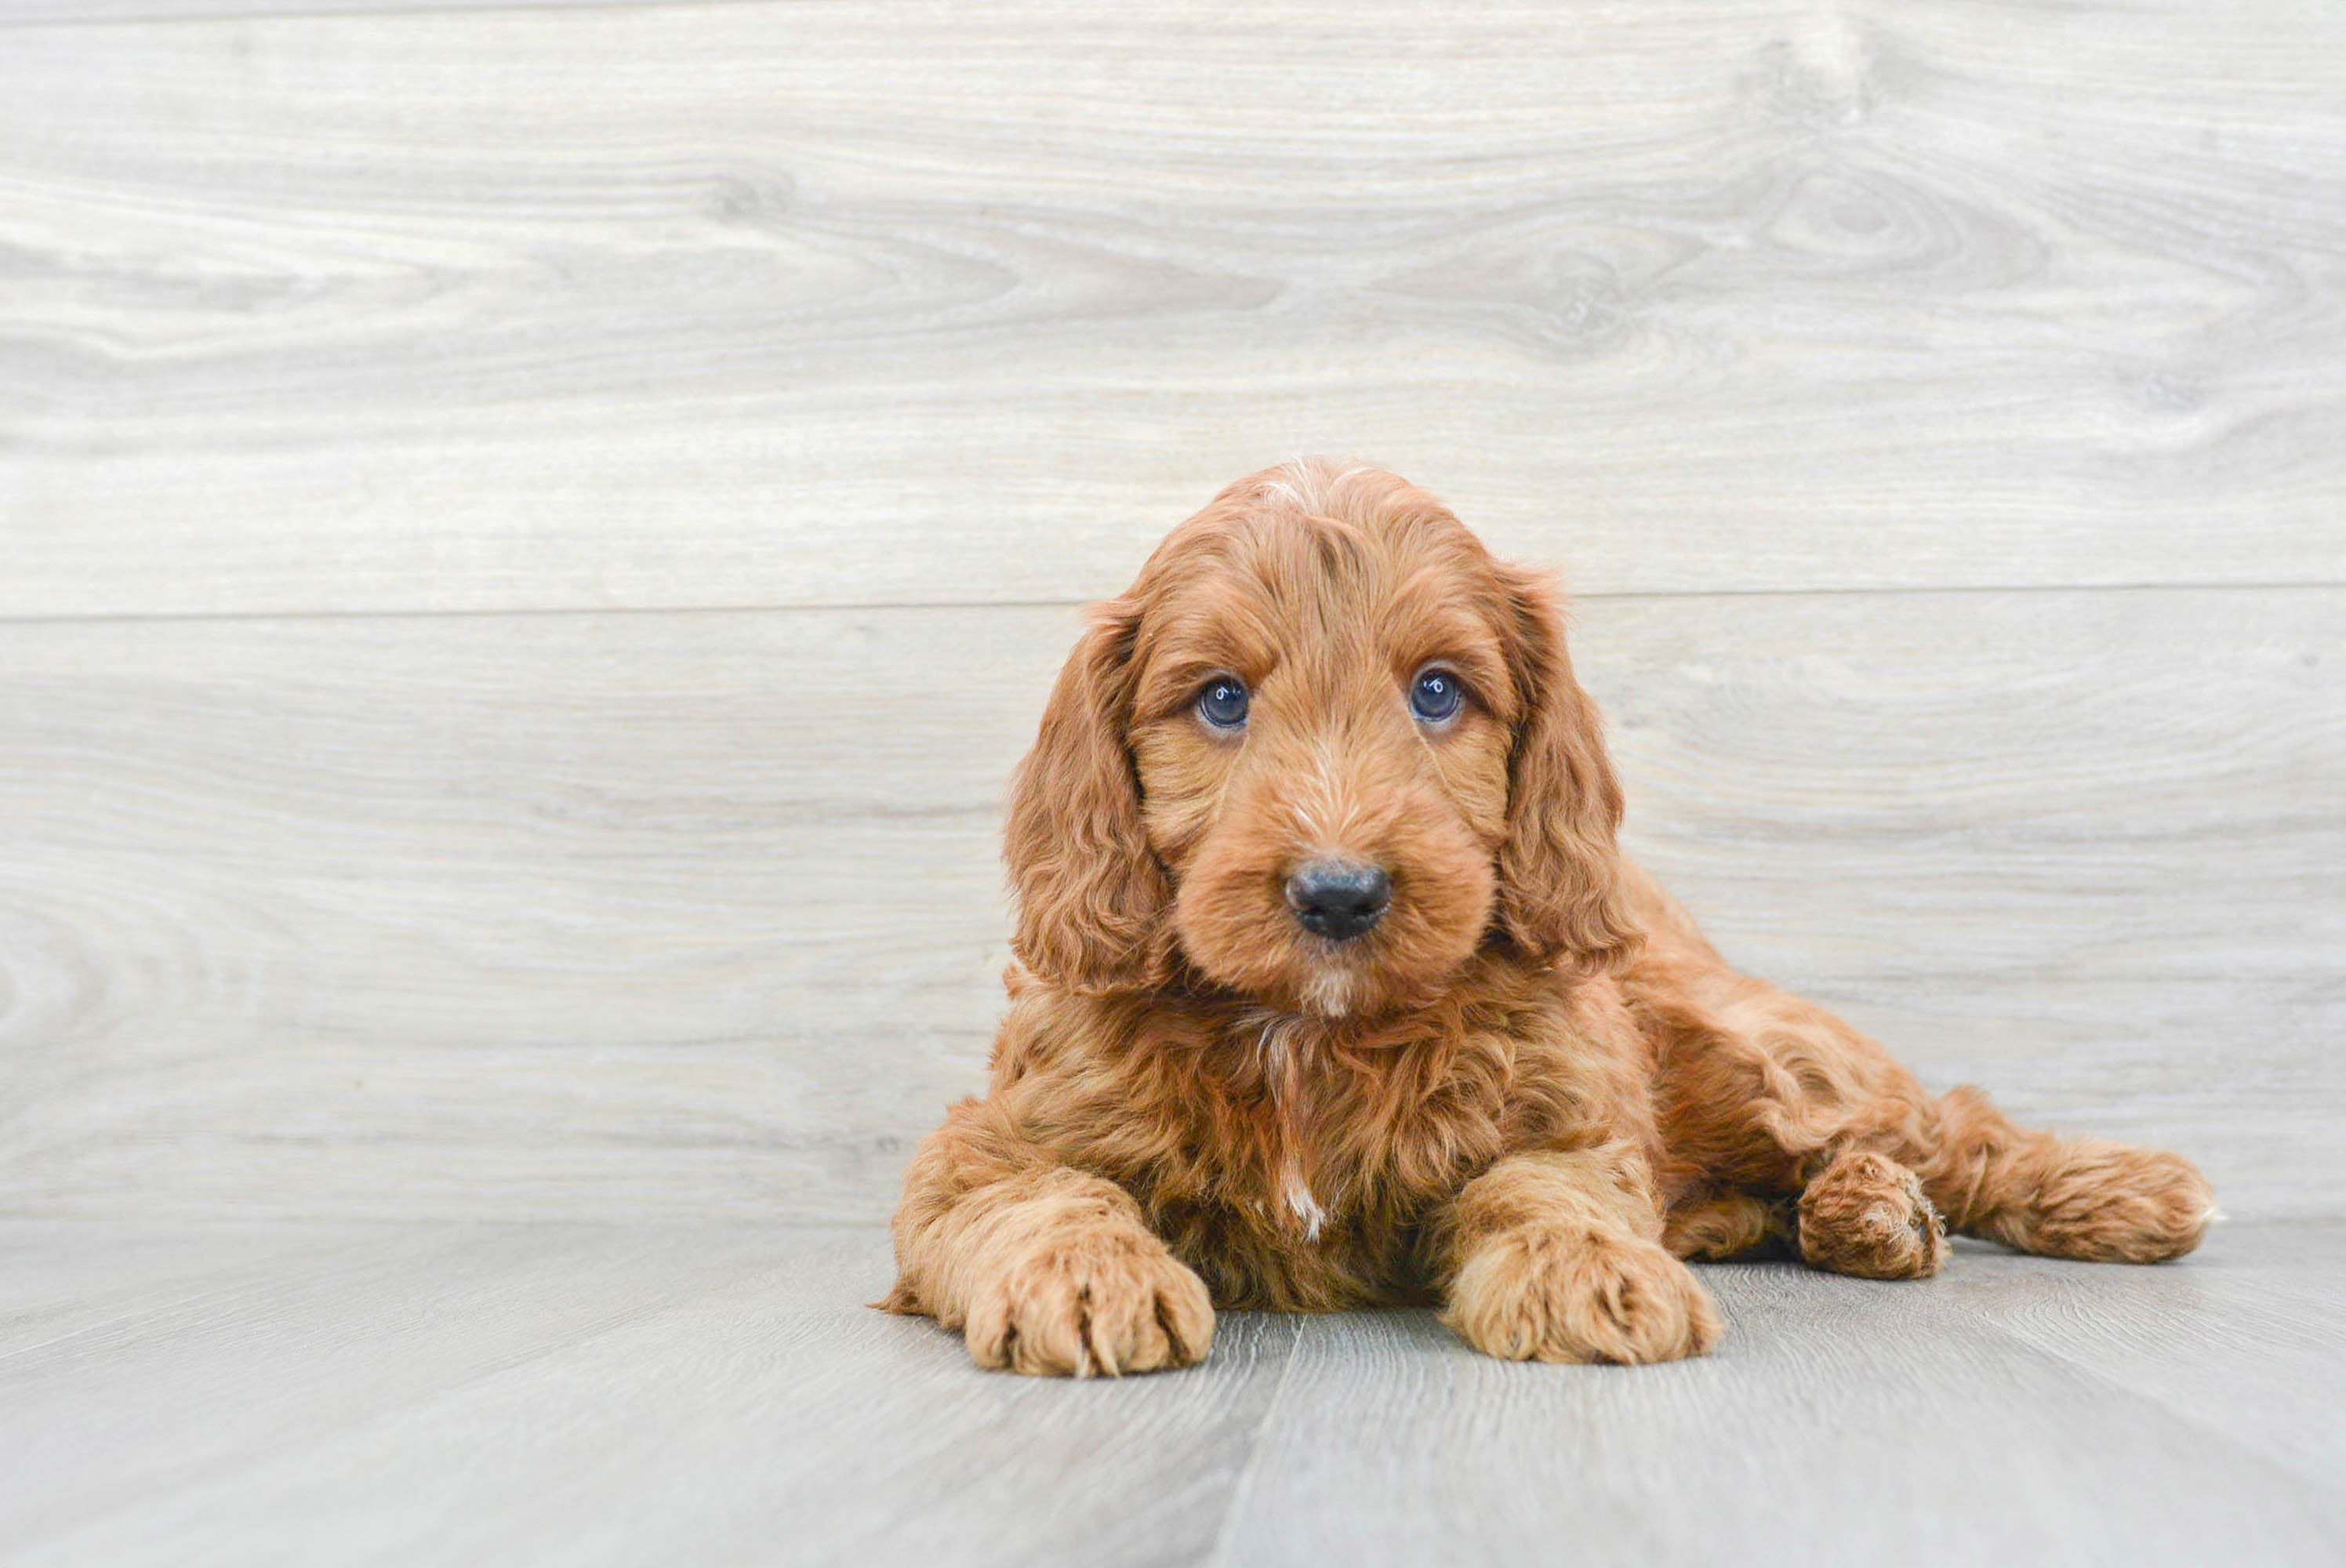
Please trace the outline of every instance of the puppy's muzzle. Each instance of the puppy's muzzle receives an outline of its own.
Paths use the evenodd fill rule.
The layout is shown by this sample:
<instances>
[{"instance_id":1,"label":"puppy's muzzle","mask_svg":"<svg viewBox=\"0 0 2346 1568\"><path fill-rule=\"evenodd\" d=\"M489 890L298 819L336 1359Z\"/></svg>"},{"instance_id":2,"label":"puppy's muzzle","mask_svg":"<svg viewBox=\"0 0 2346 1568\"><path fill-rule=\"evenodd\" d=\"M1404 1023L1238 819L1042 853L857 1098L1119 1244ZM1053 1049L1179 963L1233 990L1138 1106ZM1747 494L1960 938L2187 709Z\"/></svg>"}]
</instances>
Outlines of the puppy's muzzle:
<instances>
[{"instance_id":1,"label":"puppy's muzzle","mask_svg":"<svg viewBox=\"0 0 2346 1568\"><path fill-rule=\"evenodd\" d=\"M1323 859L1307 863L1291 875L1286 884L1286 897L1300 924L1315 934L1338 942L1354 938L1373 928L1390 905L1391 881L1383 869L1366 862Z\"/></svg>"}]
</instances>

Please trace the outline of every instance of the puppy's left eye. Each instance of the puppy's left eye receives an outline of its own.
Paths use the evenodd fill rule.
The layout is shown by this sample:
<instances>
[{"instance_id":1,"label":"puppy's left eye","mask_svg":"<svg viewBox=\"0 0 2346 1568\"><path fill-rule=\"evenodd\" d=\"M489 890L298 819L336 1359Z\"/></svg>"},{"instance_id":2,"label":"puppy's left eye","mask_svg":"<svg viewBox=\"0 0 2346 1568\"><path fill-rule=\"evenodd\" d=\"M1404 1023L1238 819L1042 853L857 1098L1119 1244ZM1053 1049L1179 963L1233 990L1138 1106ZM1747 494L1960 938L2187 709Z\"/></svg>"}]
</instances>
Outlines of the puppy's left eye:
<instances>
[{"instance_id":1,"label":"puppy's left eye","mask_svg":"<svg viewBox=\"0 0 2346 1568\"><path fill-rule=\"evenodd\" d=\"M1220 676L1209 682L1197 699L1197 710L1209 725L1218 729L1233 730L1242 728L1247 720L1250 705L1248 690L1243 683L1233 677Z\"/></svg>"},{"instance_id":2,"label":"puppy's left eye","mask_svg":"<svg viewBox=\"0 0 2346 1568\"><path fill-rule=\"evenodd\" d=\"M1463 684L1454 674L1442 668L1429 668L1419 673L1413 685L1410 700L1413 712L1422 722L1439 724L1454 717L1462 706L1464 696Z\"/></svg>"}]
</instances>

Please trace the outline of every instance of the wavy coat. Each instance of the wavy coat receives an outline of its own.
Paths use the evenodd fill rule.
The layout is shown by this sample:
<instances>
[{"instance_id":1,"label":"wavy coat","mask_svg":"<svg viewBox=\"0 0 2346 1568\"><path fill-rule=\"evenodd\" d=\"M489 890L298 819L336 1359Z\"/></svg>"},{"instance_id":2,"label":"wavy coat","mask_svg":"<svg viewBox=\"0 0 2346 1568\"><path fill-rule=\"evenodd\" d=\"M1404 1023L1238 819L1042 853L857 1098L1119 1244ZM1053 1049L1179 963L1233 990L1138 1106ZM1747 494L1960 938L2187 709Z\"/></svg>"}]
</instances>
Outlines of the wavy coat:
<instances>
[{"instance_id":1,"label":"wavy coat","mask_svg":"<svg viewBox=\"0 0 2346 1568\"><path fill-rule=\"evenodd\" d=\"M1097 607L1060 677L1012 791L1005 852L1019 909L989 1093L954 1107L913 1159L894 1228L900 1278L884 1305L960 1329L978 1363L1031 1372L1112 1373L1187 1365L1208 1353L1216 1306L1320 1311L1386 1302L1431 1304L1474 1348L1503 1358L1646 1362L1702 1352L1724 1323L1686 1261L1786 1249L1821 1269L1892 1279L1935 1273L1951 1228L2056 1257L2147 1263L2189 1251L2213 1212L2207 1183L2178 1156L2018 1128L1971 1088L1933 1098L1879 1045L1824 1011L1729 969L1670 897L1619 851L1622 797L1596 708L1573 675L1558 595L1538 575L1494 560L1439 502L1387 472L1306 460L1239 480L1168 536L1126 594ZM1317 865L1372 868L1385 898L1366 932L1331 939L1310 925L1303 876Z\"/></svg>"}]
</instances>

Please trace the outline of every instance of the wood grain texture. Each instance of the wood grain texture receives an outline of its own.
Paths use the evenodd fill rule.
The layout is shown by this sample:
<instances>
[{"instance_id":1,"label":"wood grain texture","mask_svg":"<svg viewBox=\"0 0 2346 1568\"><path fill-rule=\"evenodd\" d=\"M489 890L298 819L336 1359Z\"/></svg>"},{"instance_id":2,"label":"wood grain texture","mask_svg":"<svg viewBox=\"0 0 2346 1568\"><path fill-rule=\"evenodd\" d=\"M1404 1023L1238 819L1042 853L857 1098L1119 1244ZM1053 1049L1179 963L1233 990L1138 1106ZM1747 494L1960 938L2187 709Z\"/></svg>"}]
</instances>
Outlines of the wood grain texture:
<instances>
[{"instance_id":1,"label":"wood grain texture","mask_svg":"<svg viewBox=\"0 0 2346 1568\"><path fill-rule=\"evenodd\" d=\"M754 3L760 0L0 0L0 27L114 27L142 23L204 21L231 22L255 19L361 15L436 14L476 10L563 9L590 6L638 8L661 4L700 5Z\"/></svg>"},{"instance_id":2,"label":"wood grain texture","mask_svg":"<svg viewBox=\"0 0 2346 1568\"><path fill-rule=\"evenodd\" d=\"M1735 1561L1791 1564L2079 1563L2333 1562L2346 1537L2333 1461L2287 1471L2215 1430L2204 1407L2179 1411L2055 1352L2014 1340L1954 1298L1965 1277L2004 1283L2030 1263L1966 1246L1941 1280L1901 1287L1820 1276L1786 1263L1703 1269L1731 1322L1715 1357L1658 1368L1556 1370L1475 1357L1424 1313L1369 1313L1307 1323L1224 1541L1230 1563L1553 1562L1566 1545L1600 1544L1586 1561L1693 1565ZM2330 1390L2345 1369L2334 1328L2315 1350L2239 1337L2239 1321L2215 1307L2170 1303L2159 1320L2220 1349L2202 1361L2235 1371L2252 1367ZM2099 1339L2101 1308L2127 1312L2157 1271L2069 1268L2056 1272L2081 1308L2063 1345ZM2225 1425L2255 1425L2270 1404L2247 1387L2210 1401ZM2286 1258L2268 1264L2267 1277L2290 1275Z\"/></svg>"},{"instance_id":3,"label":"wood grain texture","mask_svg":"<svg viewBox=\"0 0 2346 1568\"><path fill-rule=\"evenodd\" d=\"M72 1325L0 1323L0 1560L13 1566L344 1563L1031 1564L1644 1562L1775 1564L2333 1563L2341 1546L2346 1340L2331 1313L2268 1334L2291 1303L2331 1297L2346 1268L2346 1233L2335 1225L2230 1226L2189 1260L2156 1269L2049 1264L1966 1245L1937 1282L1878 1286L1772 1265L1705 1269L1733 1325L1717 1357L1656 1369L1524 1367L1472 1356L1424 1313L1225 1317L1209 1362L1186 1373L1083 1385L977 1372L952 1335L861 1307L890 1277L878 1230L531 1226L291 1227L220 1229L214 1268L191 1268L184 1227L0 1222L0 1258Z\"/></svg>"},{"instance_id":4,"label":"wood grain texture","mask_svg":"<svg viewBox=\"0 0 2346 1568\"><path fill-rule=\"evenodd\" d=\"M14 1563L301 1563L331 1543L337 1562L663 1563L1197 1562L1212 1543L1293 1336L1284 1322L1237 1318L1217 1337L1214 1377L1079 1386L977 1375L950 1336L862 1305L886 1288L885 1241L878 1233L530 1227L355 1230L305 1254L148 1288L107 1328L22 1348L0 1339L0 1447L12 1483L0 1496L0 1560ZM136 1232L116 1243L134 1261L151 1241Z\"/></svg>"},{"instance_id":5,"label":"wood grain texture","mask_svg":"<svg viewBox=\"0 0 2346 1568\"><path fill-rule=\"evenodd\" d=\"M1654 5L1228 7L790 4L470 10L13 29L0 56L0 616L1076 600L1122 582L1159 533L1226 478L1303 449L1379 457L1433 486L1510 553L1567 561L1587 592L2345 580L2346 10L2290 0L2227 8L1715 0Z\"/></svg>"},{"instance_id":6,"label":"wood grain texture","mask_svg":"<svg viewBox=\"0 0 2346 1568\"><path fill-rule=\"evenodd\" d=\"M2346 1474L2346 1420L2321 1377L2306 1377L2302 1369L2346 1364L2337 1339L2337 1302L2346 1285L2346 1260L2318 1246L2290 1247L2268 1227L2239 1235L2221 1227L2197 1267L2174 1273L2152 1272L2116 1293L2096 1289L2092 1279L2033 1259L2014 1259L2000 1268L1952 1271L1946 1295L1953 1305L2009 1334L2213 1431L2277 1467L2325 1485Z\"/></svg>"},{"instance_id":7,"label":"wood grain texture","mask_svg":"<svg viewBox=\"0 0 2346 1568\"><path fill-rule=\"evenodd\" d=\"M1053 607L36 624L0 626L0 1212L92 1216L878 1219L890 1209L904 1157L950 1099L978 1088L1006 952L995 853L1000 792L1077 623ZM1576 660L1610 712L1631 795L1631 845L1708 920L1730 956L1849 1012L1939 1085L1978 1078L2022 1116L2185 1147L2206 1163L2234 1214L2337 1214L2346 1166L2335 1133L2346 934L2346 721L2334 675L2346 652L2346 590L1688 597L1596 602L1579 612Z\"/></svg>"}]
</instances>

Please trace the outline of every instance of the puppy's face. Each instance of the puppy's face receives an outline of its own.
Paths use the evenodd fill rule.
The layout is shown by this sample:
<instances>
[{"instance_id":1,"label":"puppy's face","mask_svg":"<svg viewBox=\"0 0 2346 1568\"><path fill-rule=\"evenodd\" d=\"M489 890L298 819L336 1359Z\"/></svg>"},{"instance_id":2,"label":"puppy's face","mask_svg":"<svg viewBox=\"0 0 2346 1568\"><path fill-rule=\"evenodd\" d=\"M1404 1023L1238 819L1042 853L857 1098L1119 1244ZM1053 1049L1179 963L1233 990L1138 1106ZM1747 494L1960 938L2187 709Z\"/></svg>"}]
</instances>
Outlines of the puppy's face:
<instances>
[{"instance_id":1,"label":"puppy's face","mask_svg":"<svg viewBox=\"0 0 2346 1568\"><path fill-rule=\"evenodd\" d=\"M1089 993L1161 987L1188 973L1282 1011L1352 1017L1431 1001L1467 957L1495 941L1531 963L1604 967L1635 941L1620 900L1613 847L1621 804L1591 707L1572 677L1553 593L1536 577L1497 563L1441 504L1392 474L1306 461L1239 481L1167 538L1127 596L1096 608L1092 628L1066 665L1014 789L1005 849L1020 900L1017 954L1040 977Z\"/></svg>"},{"instance_id":2,"label":"puppy's face","mask_svg":"<svg viewBox=\"0 0 2346 1568\"><path fill-rule=\"evenodd\" d=\"M1178 552L1140 606L1127 735L1148 843L1171 877L1173 934L1192 965L1209 980L1281 1009L1338 1016L1427 999L1484 939L1494 911L1497 851L1506 838L1510 755L1519 705L1506 655L1506 596L1489 562L1463 529L1392 532L1293 510L1270 509L1237 518Z\"/></svg>"}]
</instances>

